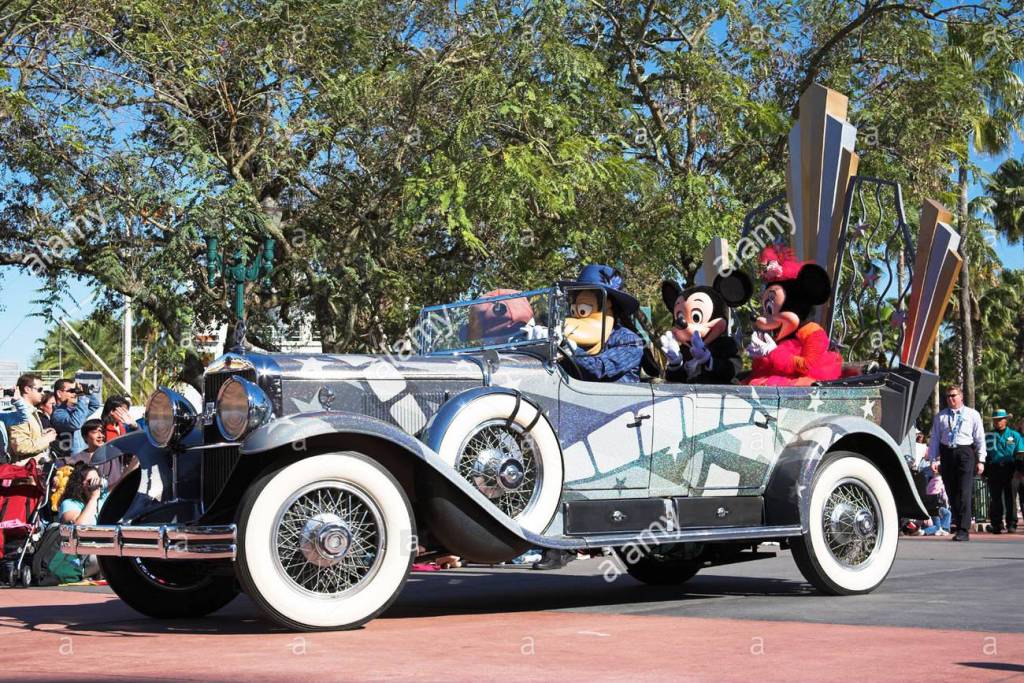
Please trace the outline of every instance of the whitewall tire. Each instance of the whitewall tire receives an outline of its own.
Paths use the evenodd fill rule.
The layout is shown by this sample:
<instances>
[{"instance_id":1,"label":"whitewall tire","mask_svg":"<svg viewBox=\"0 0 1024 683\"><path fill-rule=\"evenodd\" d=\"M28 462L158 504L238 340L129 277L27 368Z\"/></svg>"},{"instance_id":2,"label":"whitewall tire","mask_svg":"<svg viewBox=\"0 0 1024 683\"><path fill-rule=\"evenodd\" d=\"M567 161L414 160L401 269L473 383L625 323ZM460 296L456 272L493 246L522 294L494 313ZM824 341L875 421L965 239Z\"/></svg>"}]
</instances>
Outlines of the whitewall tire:
<instances>
[{"instance_id":1,"label":"whitewall tire","mask_svg":"<svg viewBox=\"0 0 1024 683\"><path fill-rule=\"evenodd\" d=\"M509 394L488 394L473 400L459 410L446 429L437 451L442 459L524 529L537 534L543 533L557 510L562 488L563 466L560 447L554 432L546 418L532 405Z\"/></svg>"},{"instance_id":2,"label":"whitewall tire","mask_svg":"<svg viewBox=\"0 0 1024 683\"><path fill-rule=\"evenodd\" d=\"M239 509L237 566L239 581L252 599L274 619L286 627L307 630L355 628L383 612L399 594L406 581L416 546L415 529L412 511L404 491L392 475L377 462L359 453L345 452L307 457L263 477L251 487Z\"/></svg>"},{"instance_id":3,"label":"whitewall tire","mask_svg":"<svg viewBox=\"0 0 1024 683\"><path fill-rule=\"evenodd\" d=\"M800 571L809 582L822 592L833 595L847 595L867 593L875 589L887 577L895 558L898 539L898 515L894 498L888 483L879 470L868 460L854 453L839 452L831 454L820 464L813 483L808 513L808 530L792 542L792 551Z\"/></svg>"}]
</instances>

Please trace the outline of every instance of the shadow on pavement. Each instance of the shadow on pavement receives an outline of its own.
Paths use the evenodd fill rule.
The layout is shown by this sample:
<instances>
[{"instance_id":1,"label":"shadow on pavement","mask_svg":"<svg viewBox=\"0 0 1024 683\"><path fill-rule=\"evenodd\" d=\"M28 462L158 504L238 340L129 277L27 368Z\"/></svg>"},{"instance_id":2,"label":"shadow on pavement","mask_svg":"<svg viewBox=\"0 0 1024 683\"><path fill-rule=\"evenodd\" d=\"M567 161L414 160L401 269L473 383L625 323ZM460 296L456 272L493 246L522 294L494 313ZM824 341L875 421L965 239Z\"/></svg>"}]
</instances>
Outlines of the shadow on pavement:
<instances>
[{"instance_id":1,"label":"shadow on pavement","mask_svg":"<svg viewBox=\"0 0 1024 683\"><path fill-rule=\"evenodd\" d=\"M576 575L560 572L535 572L494 569L467 568L432 574L414 574L394 605L381 618L387 619L640 605L745 596L791 596L812 595L811 589L805 583L780 579L727 576L698 576L679 586L646 586L624 575L609 583L600 575ZM244 595L216 613L203 618L172 620L157 620L140 615L116 599L100 603L72 604L63 603L6 607L0 630L15 628L35 631L101 637L141 637L179 633L184 634L248 635L289 632L262 616L257 607Z\"/></svg>"},{"instance_id":2,"label":"shadow on pavement","mask_svg":"<svg viewBox=\"0 0 1024 683\"><path fill-rule=\"evenodd\" d=\"M203 618L164 620L151 619L132 610L116 599L103 603L70 604L64 603L8 607L4 609L4 620L0 624L0 634L5 629L13 628L52 633L89 636L142 636L178 633L187 634L246 635L287 631L262 618L255 606L245 597L234 601L216 613Z\"/></svg>"},{"instance_id":3,"label":"shadow on pavement","mask_svg":"<svg viewBox=\"0 0 1024 683\"><path fill-rule=\"evenodd\" d=\"M1014 672L1024 672L1024 665L1012 663L990 662L958 662L958 665L967 667L990 670Z\"/></svg>"},{"instance_id":4,"label":"shadow on pavement","mask_svg":"<svg viewBox=\"0 0 1024 683\"><path fill-rule=\"evenodd\" d=\"M562 573L471 569L454 572L414 575L398 600L381 618L391 618L551 610L661 603L743 596L796 596L813 594L811 588L803 582L780 579L709 575L696 577L678 586L648 586L624 575L609 583L600 575L574 575Z\"/></svg>"}]
</instances>

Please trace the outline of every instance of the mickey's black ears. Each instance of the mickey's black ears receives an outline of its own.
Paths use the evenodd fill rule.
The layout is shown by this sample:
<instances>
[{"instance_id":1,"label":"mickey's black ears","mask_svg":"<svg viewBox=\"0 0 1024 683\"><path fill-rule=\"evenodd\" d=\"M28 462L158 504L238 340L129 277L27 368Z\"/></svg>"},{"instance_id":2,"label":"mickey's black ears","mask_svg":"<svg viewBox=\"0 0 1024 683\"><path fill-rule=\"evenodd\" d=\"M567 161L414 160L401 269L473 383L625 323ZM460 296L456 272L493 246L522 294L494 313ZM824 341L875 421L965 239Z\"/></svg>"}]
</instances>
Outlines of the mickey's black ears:
<instances>
[{"instance_id":1,"label":"mickey's black ears","mask_svg":"<svg viewBox=\"0 0 1024 683\"><path fill-rule=\"evenodd\" d=\"M734 270L728 275L717 275L712 286L730 307L737 307L747 302L753 294L753 283L750 277L742 271Z\"/></svg>"},{"instance_id":2,"label":"mickey's black ears","mask_svg":"<svg viewBox=\"0 0 1024 683\"><path fill-rule=\"evenodd\" d=\"M662 298L665 305L669 312L674 312L675 302L682 293L682 287L676 282L672 280L664 280L661 286Z\"/></svg>"},{"instance_id":3,"label":"mickey's black ears","mask_svg":"<svg viewBox=\"0 0 1024 683\"><path fill-rule=\"evenodd\" d=\"M802 266L797 277L799 285L807 302L812 305L819 305L828 301L831 294L832 285L828 274L820 265L809 263Z\"/></svg>"}]
</instances>

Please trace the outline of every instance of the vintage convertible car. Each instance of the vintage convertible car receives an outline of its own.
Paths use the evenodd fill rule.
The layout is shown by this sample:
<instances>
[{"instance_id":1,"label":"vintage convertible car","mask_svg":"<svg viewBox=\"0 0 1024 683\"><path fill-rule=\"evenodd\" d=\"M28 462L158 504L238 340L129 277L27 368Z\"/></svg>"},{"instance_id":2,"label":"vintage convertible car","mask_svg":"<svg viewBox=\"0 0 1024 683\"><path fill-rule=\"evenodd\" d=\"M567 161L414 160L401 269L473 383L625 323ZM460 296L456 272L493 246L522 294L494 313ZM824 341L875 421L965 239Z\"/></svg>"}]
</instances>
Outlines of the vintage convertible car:
<instances>
[{"instance_id":1,"label":"vintage convertible car","mask_svg":"<svg viewBox=\"0 0 1024 683\"><path fill-rule=\"evenodd\" d=\"M197 616L217 610L243 590L276 621L296 629L350 629L382 613L402 590L419 545L439 546L473 561L497 564L532 548L576 549L614 547L626 572L643 582L683 583L703 567L759 558L758 544L773 540L791 548L802 574L825 594L870 592L884 580L895 558L899 516L926 517L904 457L914 421L935 384L935 376L904 365L805 388L690 385L650 380L629 385L578 380L571 363L559 362L556 334L538 334L501 321L510 307L528 304L536 322L558 330L566 311L564 288L556 287L423 309L411 353L356 355L228 353L206 369L203 413L173 391L161 388L147 403L148 433L129 434L106 445L94 462L132 452L141 465L112 491L96 526L62 526L64 552L97 555L112 589L134 609L157 618Z\"/></svg>"}]
</instances>

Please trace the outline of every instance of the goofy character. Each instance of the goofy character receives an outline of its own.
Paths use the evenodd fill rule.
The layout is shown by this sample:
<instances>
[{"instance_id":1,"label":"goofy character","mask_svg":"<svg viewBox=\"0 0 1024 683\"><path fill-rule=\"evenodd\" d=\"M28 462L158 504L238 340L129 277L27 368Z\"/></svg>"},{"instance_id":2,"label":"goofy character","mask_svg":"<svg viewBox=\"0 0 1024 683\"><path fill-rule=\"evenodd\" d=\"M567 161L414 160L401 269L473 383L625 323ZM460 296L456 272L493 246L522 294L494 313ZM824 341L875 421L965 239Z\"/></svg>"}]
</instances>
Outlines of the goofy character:
<instances>
[{"instance_id":1,"label":"goofy character","mask_svg":"<svg viewBox=\"0 0 1024 683\"><path fill-rule=\"evenodd\" d=\"M817 264L794 261L785 249L773 249L772 258L767 260L762 256L765 287L761 299L762 314L754 323L756 330L746 351L752 358L752 371L745 383L752 385L788 385L807 386L815 382L838 379L842 372L842 357L831 349L829 337L822 327L809 319L816 306L826 302L831 294L831 281L826 271Z\"/></svg>"},{"instance_id":2,"label":"goofy character","mask_svg":"<svg viewBox=\"0 0 1024 683\"><path fill-rule=\"evenodd\" d=\"M582 270L577 280L561 282L561 286L570 287L570 311L564 322L563 353L569 356L567 362L576 368L581 379L589 381L622 382L638 382L644 347L643 339L627 326L639 306L638 301L623 290L623 278L617 270L609 266L592 264Z\"/></svg>"},{"instance_id":3,"label":"goofy character","mask_svg":"<svg viewBox=\"0 0 1024 683\"><path fill-rule=\"evenodd\" d=\"M667 280L661 284L664 304L673 315L673 328L660 337L661 347L668 361L665 378L670 381L704 384L731 384L742 367L737 342L727 334L729 309L742 305L750 299L753 291L753 284L749 276L739 271L732 271L729 275L718 275L711 286L698 286L682 289L676 281Z\"/></svg>"}]
</instances>

